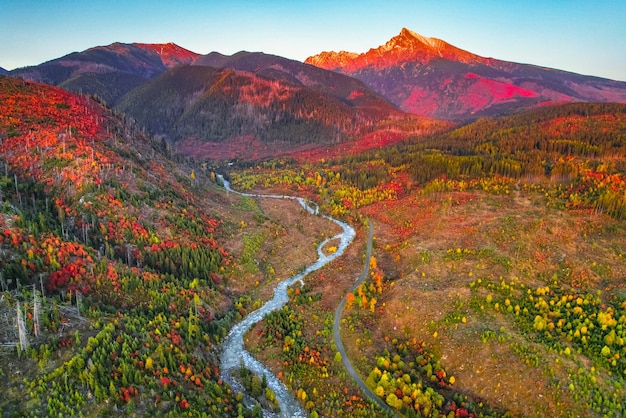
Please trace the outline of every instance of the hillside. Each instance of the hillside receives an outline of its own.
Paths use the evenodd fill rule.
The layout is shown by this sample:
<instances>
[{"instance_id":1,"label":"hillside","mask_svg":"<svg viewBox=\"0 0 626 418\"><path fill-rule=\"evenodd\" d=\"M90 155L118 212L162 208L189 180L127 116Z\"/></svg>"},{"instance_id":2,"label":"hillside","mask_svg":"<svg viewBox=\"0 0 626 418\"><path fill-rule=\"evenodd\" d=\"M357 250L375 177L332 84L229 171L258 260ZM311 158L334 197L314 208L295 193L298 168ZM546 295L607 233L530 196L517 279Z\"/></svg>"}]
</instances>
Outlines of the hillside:
<instances>
[{"instance_id":1,"label":"hillside","mask_svg":"<svg viewBox=\"0 0 626 418\"><path fill-rule=\"evenodd\" d=\"M136 127L97 103L50 86L0 76L0 196L2 211L0 218L0 342L2 353L0 410L3 416L23 416L137 413L143 415L169 413L180 415L189 410L238 417L241 399L223 395L232 390L220 380L217 357L221 338L250 304L250 297L239 299L267 276L239 261L245 235L267 237L267 246L285 245L288 259L296 260L290 249L299 252L298 264L309 255L299 245L310 247L309 239L316 239L317 222L299 232L270 237L270 229L287 227L301 215L286 203L263 214L253 203L231 198L217 189L199 169L176 163L167 157L161 143L151 141ZM297 267L268 253L263 263L274 263L278 275ZM266 245L260 240L253 251L265 251ZM237 223L245 221L250 227L238 230ZM258 416L258 410L248 410L244 416Z\"/></svg>"},{"instance_id":2,"label":"hillside","mask_svg":"<svg viewBox=\"0 0 626 418\"><path fill-rule=\"evenodd\" d=\"M538 109L510 117L486 119L409 143L315 162L274 160L231 173L232 185L243 190L306 195L317 201L323 212L374 225L374 259L366 282L350 291L361 271L352 265L325 269L312 278L282 313L269 317L248 334L248 349L284 376L295 376L305 393L333 391L319 379L316 367L305 367L296 359L308 356L300 347L309 347L312 352L330 343L328 321L345 294L345 310L341 318L340 332L348 357L367 386L400 416L439 414L465 416L608 416L623 416L625 349L626 294L624 290L626 225L626 105L577 103ZM354 415L367 409L359 397L347 405ZM355 245L357 257L365 254L365 234L362 230ZM294 339L293 349L284 350Z\"/></svg>"},{"instance_id":3,"label":"hillside","mask_svg":"<svg viewBox=\"0 0 626 418\"><path fill-rule=\"evenodd\" d=\"M0 75L4 75L8 73L8 71L1 67L0 68Z\"/></svg>"},{"instance_id":4,"label":"hillside","mask_svg":"<svg viewBox=\"0 0 626 418\"><path fill-rule=\"evenodd\" d=\"M440 129L445 125L428 120L411 117L399 111L359 82L348 77L273 56L243 53L234 58L220 57L225 62L222 68L199 65L203 63L218 65L215 54L196 61L194 65L175 68L133 90L119 100L117 108L133 117L149 130L151 134L163 136L185 154L208 159L257 158L279 154L295 148L335 144L358 138L377 129L398 126L410 133L425 132ZM254 66L256 73L249 71Z\"/></svg>"},{"instance_id":5,"label":"hillside","mask_svg":"<svg viewBox=\"0 0 626 418\"><path fill-rule=\"evenodd\" d=\"M75 52L39 65L17 69L10 72L12 76L62 87L74 92L90 95L95 94L111 104L126 92L139 85L148 79L178 65L187 64L196 59L199 55L171 43L165 44L131 44L115 43L110 45L91 48L81 52Z\"/></svg>"},{"instance_id":6,"label":"hillside","mask_svg":"<svg viewBox=\"0 0 626 418\"><path fill-rule=\"evenodd\" d=\"M402 115L393 106L379 95L354 78L308 65L292 60L273 55L261 53L239 52L229 57L218 53L212 53L201 57L194 61L193 65L201 65L252 73L263 78L302 86L337 98L348 103L352 106L374 113L379 113L381 118Z\"/></svg>"},{"instance_id":7,"label":"hillside","mask_svg":"<svg viewBox=\"0 0 626 418\"><path fill-rule=\"evenodd\" d=\"M401 33L391 39L385 44L361 54L346 52L324 52L309 58L304 62L352 76L362 81L401 109L418 115L454 121L473 120L483 116L494 116L513 113L543 105L571 102L626 102L626 83L576 74L564 71L482 57L460 49L438 39L424 37L407 29L402 29Z\"/></svg>"},{"instance_id":8,"label":"hillside","mask_svg":"<svg viewBox=\"0 0 626 418\"><path fill-rule=\"evenodd\" d=\"M149 398L163 399L165 410L187 408L170 397L160 377L183 382L179 364L191 364L190 353L197 353L200 333L215 333L210 321L198 319L224 315L219 308L227 300L216 290L230 257L215 239L222 222L194 204L206 198L194 189L188 173L165 158L148 140L97 103L48 86L2 77L0 81L0 136L2 140L2 170L1 265L2 277L2 345L19 346L14 360L2 364L3 394L0 409L7 415L75 415L91 411L107 414L130 403L141 409L148 407L137 398L139 388L149 386L160 389ZM192 360L198 374L197 382L185 382L179 389L189 404L205 403L215 395L203 395L199 390L203 383L216 382L214 349L205 341L202 346L203 357ZM191 321L181 334L171 325L178 320ZM181 260L204 260L202 272ZM14 323L16 307L23 317L20 333ZM194 300L196 318L187 315ZM172 370L165 376L158 376L166 368ZM175 343L176 353L166 349ZM20 386L28 385L26 397Z\"/></svg>"}]
</instances>

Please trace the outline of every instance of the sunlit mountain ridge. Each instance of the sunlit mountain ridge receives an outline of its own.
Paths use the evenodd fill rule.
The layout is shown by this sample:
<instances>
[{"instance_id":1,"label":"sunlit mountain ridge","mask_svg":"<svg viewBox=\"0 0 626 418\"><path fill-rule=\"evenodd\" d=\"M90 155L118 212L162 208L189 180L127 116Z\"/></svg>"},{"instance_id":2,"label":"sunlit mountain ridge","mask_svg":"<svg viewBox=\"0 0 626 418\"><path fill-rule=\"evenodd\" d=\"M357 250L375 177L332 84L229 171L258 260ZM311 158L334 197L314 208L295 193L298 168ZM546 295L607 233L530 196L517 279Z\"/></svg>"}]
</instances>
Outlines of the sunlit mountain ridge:
<instances>
[{"instance_id":1,"label":"sunlit mountain ridge","mask_svg":"<svg viewBox=\"0 0 626 418\"><path fill-rule=\"evenodd\" d=\"M402 29L399 35L392 38L385 44L361 54L346 52L325 52L308 58L305 62L324 68L341 72L359 79L403 110L419 115L449 120L469 120L484 116L497 116L535 107L570 102L626 102L626 83L558 70L482 57L456 47L436 38L427 38L407 29Z\"/></svg>"}]
</instances>

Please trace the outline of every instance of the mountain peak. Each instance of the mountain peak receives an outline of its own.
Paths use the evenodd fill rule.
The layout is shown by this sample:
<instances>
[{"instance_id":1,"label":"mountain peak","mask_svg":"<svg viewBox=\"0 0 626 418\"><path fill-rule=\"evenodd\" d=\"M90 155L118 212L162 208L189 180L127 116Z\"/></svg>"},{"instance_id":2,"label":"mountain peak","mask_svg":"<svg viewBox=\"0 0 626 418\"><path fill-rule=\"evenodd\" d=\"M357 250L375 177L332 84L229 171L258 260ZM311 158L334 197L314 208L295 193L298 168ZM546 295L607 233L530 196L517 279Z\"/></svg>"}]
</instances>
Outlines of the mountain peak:
<instances>
[{"instance_id":1,"label":"mountain peak","mask_svg":"<svg viewBox=\"0 0 626 418\"><path fill-rule=\"evenodd\" d=\"M486 59L456 47L438 38L428 37L419 34L404 27L398 35L392 38L384 45L378 48L378 50L387 50L398 49L402 51L399 57L399 61L418 61L425 64L434 58L444 58L450 60L467 63L475 63L482 62Z\"/></svg>"},{"instance_id":2,"label":"mountain peak","mask_svg":"<svg viewBox=\"0 0 626 418\"><path fill-rule=\"evenodd\" d=\"M340 69L344 72L351 72L363 68L374 68L379 69L391 67L408 62L426 64L432 60L441 58L466 63L480 63L486 59L453 46L439 39L423 36L406 28L402 28L401 32L389 40L385 44L361 54L351 53L343 51L339 52L323 52L315 56L308 58L305 62L322 68L335 70Z\"/></svg>"},{"instance_id":3,"label":"mountain peak","mask_svg":"<svg viewBox=\"0 0 626 418\"><path fill-rule=\"evenodd\" d=\"M352 60L356 59L359 55L358 53L343 51L336 52L334 51L324 51L317 55L310 57L305 60L305 63L326 69L335 69L342 68L349 64Z\"/></svg>"},{"instance_id":4,"label":"mountain peak","mask_svg":"<svg viewBox=\"0 0 626 418\"><path fill-rule=\"evenodd\" d=\"M398 35L392 38L384 45L380 46L377 50L382 53L391 52L407 57L413 57L417 54L422 56L421 59L429 60L434 56L442 56L442 51L449 45L439 39L426 37L421 35L404 27Z\"/></svg>"},{"instance_id":5,"label":"mountain peak","mask_svg":"<svg viewBox=\"0 0 626 418\"><path fill-rule=\"evenodd\" d=\"M184 48L170 41L169 43L159 44L135 43L136 46L144 50L150 50L158 54L164 64L168 69L182 64L189 64L199 57L201 55Z\"/></svg>"},{"instance_id":6,"label":"mountain peak","mask_svg":"<svg viewBox=\"0 0 626 418\"><path fill-rule=\"evenodd\" d=\"M400 34L396 37L391 39L395 39L399 38L411 41L416 40L425 45L429 46L430 48L437 49L437 47L441 46L444 42L438 39L423 36L406 28L402 28Z\"/></svg>"}]
</instances>

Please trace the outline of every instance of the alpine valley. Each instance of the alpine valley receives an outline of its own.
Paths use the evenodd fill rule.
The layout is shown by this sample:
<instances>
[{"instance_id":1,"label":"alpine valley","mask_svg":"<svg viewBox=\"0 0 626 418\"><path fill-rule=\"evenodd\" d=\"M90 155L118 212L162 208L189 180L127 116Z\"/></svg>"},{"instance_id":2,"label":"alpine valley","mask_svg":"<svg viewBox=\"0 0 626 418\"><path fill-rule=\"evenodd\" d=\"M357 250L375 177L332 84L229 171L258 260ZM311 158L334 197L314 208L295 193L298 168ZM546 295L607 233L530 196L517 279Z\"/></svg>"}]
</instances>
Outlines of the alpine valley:
<instances>
[{"instance_id":1,"label":"alpine valley","mask_svg":"<svg viewBox=\"0 0 626 418\"><path fill-rule=\"evenodd\" d=\"M444 42L403 28L398 36L364 53L322 52L301 62L261 52L201 55L174 44L112 44L70 54L38 65L0 72L0 386L0 416L139 416L258 417L265 416L356 417L386 416L419 417L625 416L626 388L626 83L475 55ZM242 353L224 352L237 337L243 340ZM240 354L240 367L229 364Z\"/></svg>"}]
</instances>

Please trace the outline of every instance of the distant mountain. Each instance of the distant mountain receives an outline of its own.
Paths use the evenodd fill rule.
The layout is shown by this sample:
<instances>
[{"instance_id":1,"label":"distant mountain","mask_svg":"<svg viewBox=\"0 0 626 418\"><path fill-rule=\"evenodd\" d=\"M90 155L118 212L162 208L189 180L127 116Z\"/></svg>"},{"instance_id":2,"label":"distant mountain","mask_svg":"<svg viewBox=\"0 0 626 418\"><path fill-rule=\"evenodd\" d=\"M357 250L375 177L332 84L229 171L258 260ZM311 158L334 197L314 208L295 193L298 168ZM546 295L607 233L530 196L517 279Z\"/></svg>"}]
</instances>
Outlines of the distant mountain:
<instances>
[{"instance_id":1,"label":"distant mountain","mask_svg":"<svg viewBox=\"0 0 626 418\"><path fill-rule=\"evenodd\" d=\"M412 117L399 110L359 81L347 76L276 56L259 53L241 52L230 57L215 53L199 58L190 66L176 67L134 89L119 100L117 108L134 117L154 135L162 135L187 154L217 159L240 157L256 158L280 153L299 147L343 142L373 131L382 123L409 125L409 130L418 131L441 128L436 122Z\"/></svg>"},{"instance_id":2,"label":"distant mountain","mask_svg":"<svg viewBox=\"0 0 626 418\"><path fill-rule=\"evenodd\" d=\"M626 83L525 64L520 64L482 57L460 49L436 38L427 38L405 28L385 44L361 54L346 52L326 52L307 58L306 63L352 76L362 81L403 110L419 115L450 120L466 120L486 116L507 114L542 105L571 102L626 102Z\"/></svg>"},{"instance_id":3,"label":"distant mountain","mask_svg":"<svg viewBox=\"0 0 626 418\"><path fill-rule=\"evenodd\" d=\"M393 114L400 115L399 111L385 99L358 80L354 78L306 64L274 55L257 52L248 52L242 51L231 56L227 56L214 52L201 57L194 61L193 65L211 66L216 68L229 69L251 73L263 78L305 87L331 96L346 103L350 106L363 110L369 107L369 112L378 113L383 117Z\"/></svg>"},{"instance_id":4,"label":"distant mountain","mask_svg":"<svg viewBox=\"0 0 626 418\"><path fill-rule=\"evenodd\" d=\"M181 47L171 42L164 44L155 44L135 43L136 46L147 51L152 51L158 54L163 64L168 68L172 68L179 65L188 64L200 57L201 55Z\"/></svg>"},{"instance_id":5,"label":"distant mountain","mask_svg":"<svg viewBox=\"0 0 626 418\"><path fill-rule=\"evenodd\" d=\"M4 75L8 73L9 72L5 69L1 67L0 68L0 75Z\"/></svg>"},{"instance_id":6,"label":"distant mountain","mask_svg":"<svg viewBox=\"0 0 626 418\"><path fill-rule=\"evenodd\" d=\"M120 96L149 79L177 65L187 64L196 59L199 55L172 43L164 44L131 44L115 43L107 46L99 46L80 52L75 52L60 58L52 60L36 66L22 68L11 71L10 75L61 87L71 91L87 94L96 94L109 103L115 102Z\"/></svg>"},{"instance_id":7,"label":"distant mountain","mask_svg":"<svg viewBox=\"0 0 626 418\"><path fill-rule=\"evenodd\" d=\"M394 134L386 137L400 140L408 135L440 130L449 125L406 114L357 79L300 62L262 53L241 52L230 56L214 53L202 56L173 44L114 43L71 54L36 66L9 71L10 76L58 86L69 91L97 96L135 118L153 134L161 136L187 154L216 156L216 152L225 158L268 156L302 147L341 142L383 130Z\"/></svg>"}]
</instances>

